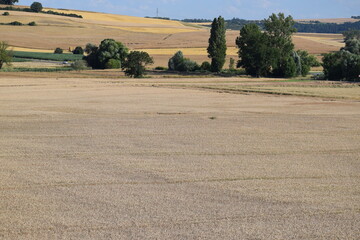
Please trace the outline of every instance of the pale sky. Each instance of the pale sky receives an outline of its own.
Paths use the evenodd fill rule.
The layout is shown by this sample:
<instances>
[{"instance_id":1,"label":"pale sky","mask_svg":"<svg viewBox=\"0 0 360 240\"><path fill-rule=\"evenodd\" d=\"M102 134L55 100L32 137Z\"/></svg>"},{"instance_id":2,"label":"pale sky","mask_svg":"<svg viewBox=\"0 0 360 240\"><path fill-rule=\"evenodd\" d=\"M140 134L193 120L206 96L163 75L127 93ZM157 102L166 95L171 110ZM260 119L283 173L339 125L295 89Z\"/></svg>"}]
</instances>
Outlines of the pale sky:
<instances>
[{"instance_id":1,"label":"pale sky","mask_svg":"<svg viewBox=\"0 0 360 240\"><path fill-rule=\"evenodd\" d=\"M273 13L283 12L287 15L292 15L295 19L314 18L338 18L356 16L360 15L360 0L37 0L47 7L73 9L94 11L144 17L145 16L156 16L156 9L159 8L159 16L164 17L169 17L173 19L196 18L201 18L212 19L220 15L228 19L235 17L246 19L262 19L266 18ZM35 0L19 0L19 5L29 5Z\"/></svg>"}]
</instances>

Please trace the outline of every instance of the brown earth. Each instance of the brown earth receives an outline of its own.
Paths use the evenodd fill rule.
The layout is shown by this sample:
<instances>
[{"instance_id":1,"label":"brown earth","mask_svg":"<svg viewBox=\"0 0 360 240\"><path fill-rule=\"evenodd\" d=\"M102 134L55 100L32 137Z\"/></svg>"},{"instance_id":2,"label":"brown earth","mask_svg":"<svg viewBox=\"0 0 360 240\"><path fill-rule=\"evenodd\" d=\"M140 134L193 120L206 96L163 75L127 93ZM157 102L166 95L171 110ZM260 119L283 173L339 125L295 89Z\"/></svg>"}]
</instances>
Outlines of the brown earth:
<instances>
[{"instance_id":1,"label":"brown earth","mask_svg":"<svg viewBox=\"0 0 360 240\"><path fill-rule=\"evenodd\" d=\"M341 100L247 93L232 94L222 91L190 89L195 86L248 84L252 81L270 85L274 80L236 79L97 79L15 78L1 77L0 85L0 239L240 239L357 239L360 234L360 102L353 100Z\"/></svg>"}]
</instances>

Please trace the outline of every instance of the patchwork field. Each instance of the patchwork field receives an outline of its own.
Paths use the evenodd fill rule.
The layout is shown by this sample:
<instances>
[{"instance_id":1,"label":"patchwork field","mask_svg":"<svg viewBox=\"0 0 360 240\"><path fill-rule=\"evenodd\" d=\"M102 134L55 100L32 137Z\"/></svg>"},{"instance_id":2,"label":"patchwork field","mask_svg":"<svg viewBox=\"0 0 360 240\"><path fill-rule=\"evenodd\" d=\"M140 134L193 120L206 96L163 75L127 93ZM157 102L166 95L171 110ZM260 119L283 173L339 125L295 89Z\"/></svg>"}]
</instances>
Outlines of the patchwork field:
<instances>
[{"instance_id":1,"label":"patchwork field","mask_svg":"<svg viewBox=\"0 0 360 240\"><path fill-rule=\"evenodd\" d=\"M360 234L360 128L359 124L360 112L359 91L352 92L354 98L339 99L332 93L325 98L274 95L225 90L237 88L278 88L283 85L286 93L291 88L303 89L312 84L312 89L330 88L330 83L312 83L282 82L269 79L214 78L210 79L144 79L138 80L30 78L2 78L0 82L0 162L0 239L7 239L258 239L357 239ZM337 89L359 89L358 85L338 85Z\"/></svg>"},{"instance_id":2,"label":"patchwork field","mask_svg":"<svg viewBox=\"0 0 360 240\"><path fill-rule=\"evenodd\" d=\"M27 26L0 26L1 36L1 40L6 41L17 51L29 51L52 52L56 47L60 47L66 50L71 49L79 45L84 46L88 43L92 43L99 44L104 38L112 38L124 43L131 49L136 49L145 50L154 55L155 62L155 66L166 66L168 60L176 51L181 50L185 52L188 57L193 58L200 63L203 61L208 60L206 50L210 33L208 28L200 27L195 24L183 23L175 21L161 20L126 16L82 11L64 10L55 10L55 11L78 14L83 16L83 19L51 15L9 11L11 16L1 16L0 17L0 23L8 23L14 21L18 21L24 23L34 21L39 25L35 27ZM294 41L297 49L303 49L317 55L337 50L343 46L342 35L338 34L295 34ZM229 49L228 56L234 58L238 55L235 47L235 40L239 33L238 31L227 31L227 42ZM4 11L0 11L1 15Z\"/></svg>"}]
</instances>

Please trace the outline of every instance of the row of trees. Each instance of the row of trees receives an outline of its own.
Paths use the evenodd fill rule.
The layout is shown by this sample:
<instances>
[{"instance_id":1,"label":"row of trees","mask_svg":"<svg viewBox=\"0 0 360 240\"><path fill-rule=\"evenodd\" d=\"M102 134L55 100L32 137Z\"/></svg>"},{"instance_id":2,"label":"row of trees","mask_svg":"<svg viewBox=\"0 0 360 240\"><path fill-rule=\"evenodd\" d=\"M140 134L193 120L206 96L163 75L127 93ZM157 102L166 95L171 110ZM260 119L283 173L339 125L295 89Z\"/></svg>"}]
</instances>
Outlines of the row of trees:
<instances>
[{"instance_id":1,"label":"row of trees","mask_svg":"<svg viewBox=\"0 0 360 240\"><path fill-rule=\"evenodd\" d=\"M147 65L153 64L153 59L148 53L140 51L133 51L129 53L129 49L123 44L112 39L106 39L101 42L99 46L92 44L87 44L84 51L88 54L84 58L88 65L94 69L113 69L120 68L124 69L126 75L133 77L142 77L145 71Z\"/></svg>"}]
</instances>

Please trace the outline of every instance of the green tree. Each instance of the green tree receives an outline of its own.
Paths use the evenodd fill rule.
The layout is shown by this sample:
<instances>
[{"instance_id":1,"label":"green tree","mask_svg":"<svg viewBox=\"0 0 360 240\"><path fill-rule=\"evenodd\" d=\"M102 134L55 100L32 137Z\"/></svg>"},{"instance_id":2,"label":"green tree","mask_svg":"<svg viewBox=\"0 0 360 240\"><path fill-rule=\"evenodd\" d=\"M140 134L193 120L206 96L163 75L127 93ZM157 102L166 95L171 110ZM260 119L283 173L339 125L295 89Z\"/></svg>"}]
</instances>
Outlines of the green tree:
<instances>
[{"instance_id":1,"label":"green tree","mask_svg":"<svg viewBox=\"0 0 360 240\"><path fill-rule=\"evenodd\" d=\"M211 31L209 41L209 45L207 49L208 53L208 57L211 58L211 68L212 72L220 72L222 69L225 63L226 59L226 49L227 51L226 42L226 31L224 18L220 17L214 19L211 26Z\"/></svg>"},{"instance_id":2,"label":"green tree","mask_svg":"<svg viewBox=\"0 0 360 240\"><path fill-rule=\"evenodd\" d=\"M82 47L81 46L77 46L72 52L74 53L72 54L76 54L83 55L84 53L84 51Z\"/></svg>"},{"instance_id":3,"label":"green tree","mask_svg":"<svg viewBox=\"0 0 360 240\"><path fill-rule=\"evenodd\" d=\"M9 46L6 42L0 42L0 69L2 68L4 64L9 65L11 64L12 58L12 52L11 52L7 50Z\"/></svg>"},{"instance_id":4,"label":"green tree","mask_svg":"<svg viewBox=\"0 0 360 240\"><path fill-rule=\"evenodd\" d=\"M269 18L264 20L265 31L263 33L257 24L246 24L240 31L240 35L236 40L236 44L239 49L238 54L239 56L238 67L244 67L248 75L255 76L294 77L300 75L306 76L312 66L320 65L319 64L314 57L303 51L294 52L294 45L292 41L292 34L297 30L293 27L295 22L291 16L286 17L282 12L278 14L272 14Z\"/></svg>"},{"instance_id":5,"label":"green tree","mask_svg":"<svg viewBox=\"0 0 360 240\"><path fill-rule=\"evenodd\" d=\"M110 61L109 59L105 65L105 69L117 69L121 68L121 64L120 60L114 59L110 59Z\"/></svg>"},{"instance_id":6,"label":"green tree","mask_svg":"<svg viewBox=\"0 0 360 240\"><path fill-rule=\"evenodd\" d=\"M33 2L30 7L31 10L35 12L41 12L43 8L42 4L39 2Z\"/></svg>"},{"instance_id":7,"label":"green tree","mask_svg":"<svg viewBox=\"0 0 360 240\"><path fill-rule=\"evenodd\" d=\"M62 49L58 47L58 49L57 47L54 51L55 54L62 54L63 53L63 49Z\"/></svg>"},{"instance_id":8,"label":"green tree","mask_svg":"<svg viewBox=\"0 0 360 240\"><path fill-rule=\"evenodd\" d=\"M360 30L352 30L343 33L344 37L345 47L340 49L340 51L324 55L323 60L323 66L325 78L331 80L335 80L360 81Z\"/></svg>"},{"instance_id":9,"label":"green tree","mask_svg":"<svg viewBox=\"0 0 360 240\"><path fill-rule=\"evenodd\" d=\"M133 51L127 56L127 60L125 61L123 66L125 70L125 74L128 76L138 78L143 77L144 74L146 69L146 66L154 63L153 59L148 53L140 51Z\"/></svg>"},{"instance_id":10,"label":"green tree","mask_svg":"<svg viewBox=\"0 0 360 240\"><path fill-rule=\"evenodd\" d=\"M170 58L168 62L168 66L169 70L175 71L178 70L178 69L180 65L184 60L184 56L182 52L183 51L179 51L175 53L173 57Z\"/></svg>"},{"instance_id":11,"label":"green tree","mask_svg":"<svg viewBox=\"0 0 360 240\"><path fill-rule=\"evenodd\" d=\"M272 49L268 45L268 37L262 32L258 25L254 24L246 24L240 31L240 36L236 40L236 44L239 49L238 54L239 56L238 67L243 67L248 75L259 77L262 76L266 76L270 75L273 58L273 53Z\"/></svg>"},{"instance_id":12,"label":"green tree","mask_svg":"<svg viewBox=\"0 0 360 240\"><path fill-rule=\"evenodd\" d=\"M18 2L18 0L0 0L0 4L11 5L15 5L13 4Z\"/></svg>"},{"instance_id":13,"label":"green tree","mask_svg":"<svg viewBox=\"0 0 360 240\"><path fill-rule=\"evenodd\" d=\"M282 12L277 15L273 13L269 18L264 20L265 32L268 37L268 43L273 52L273 58L274 60L272 66L272 75L280 77L289 76L288 74L295 71L296 73L296 69L286 69L289 68L293 68L294 66L291 61L289 56L291 56L294 50L294 45L292 41L292 35L297 31L294 27L295 22L291 16L286 17Z\"/></svg>"},{"instance_id":14,"label":"green tree","mask_svg":"<svg viewBox=\"0 0 360 240\"><path fill-rule=\"evenodd\" d=\"M343 33L344 37L345 47L340 50L345 50L351 52L351 53L360 55L360 30L352 30Z\"/></svg>"},{"instance_id":15,"label":"green tree","mask_svg":"<svg viewBox=\"0 0 360 240\"><path fill-rule=\"evenodd\" d=\"M108 62L112 59L114 59L120 61L120 65L124 62L128 54L128 48L127 48L120 42L118 42L112 39L104 39L98 48L96 45L91 44L87 44L85 51L89 55L84 58L87 61L88 65L95 69L105 69L107 65Z\"/></svg>"},{"instance_id":16,"label":"green tree","mask_svg":"<svg viewBox=\"0 0 360 240\"><path fill-rule=\"evenodd\" d=\"M320 62L314 57L316 56L310 55L307 51L301 50L297 50L296 53L298 55L300 62L300 66L301 66L300 70L297 75L300 75L305 77L310 71L312 66L313 67L317 67L321 66Z\"/></svg>"},{"instance_id":17,"label":"green tree","mask_svg":"<svg viewBox=\"0 0 360 240\"><path fill-rule=\"evenodd\" d=\"M360 30L351 30L343 32L344 40L344 42L348 41L350 39L356 38L354 39L360 39Z\"/></svg>"},{"instance_id":18,"label":"green tree","mask_svg":"<svg viewBox=\"0 0 360 240\"><path fill-rule=\"evenodd\" d=\"M325 78L331 80L340 80L355 81L359 81L360 71L360 55L351 53L350 51L342 50L337 52L326 54L323 58L323 65Z\"/></svg>"},{"instance_id":19,"label":"green tree","mask_svg":"<svg viewBox=\"0 0 360 240\"><path fill-rule=\"evenodd\" d=\"M204 61L201 65L200 68L201 70L206 71L211 71L211 65L208 61Z\"/></svg>"},{"instance_id":20,"label":"green tree","mask_svg":"<svg viewBox=\"0 0 360 240\"><path fill-rule=\"evenodd\" d=\"M169 59L168 64L168 66L169 70L176 71L185 72L189 72L194 71L200 69L200 67L196 62L184 57L182 51L179 51L175 53L173 57Z\"/></svg>"}]
</instances>

